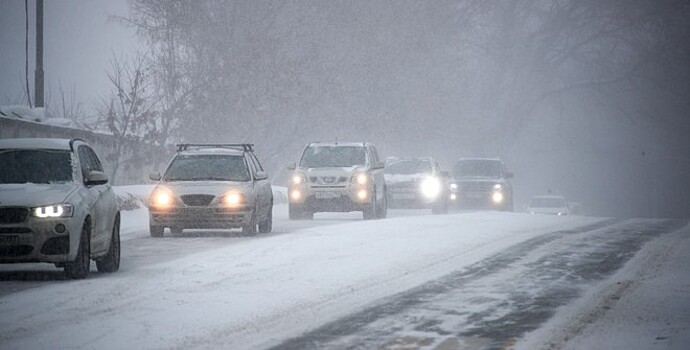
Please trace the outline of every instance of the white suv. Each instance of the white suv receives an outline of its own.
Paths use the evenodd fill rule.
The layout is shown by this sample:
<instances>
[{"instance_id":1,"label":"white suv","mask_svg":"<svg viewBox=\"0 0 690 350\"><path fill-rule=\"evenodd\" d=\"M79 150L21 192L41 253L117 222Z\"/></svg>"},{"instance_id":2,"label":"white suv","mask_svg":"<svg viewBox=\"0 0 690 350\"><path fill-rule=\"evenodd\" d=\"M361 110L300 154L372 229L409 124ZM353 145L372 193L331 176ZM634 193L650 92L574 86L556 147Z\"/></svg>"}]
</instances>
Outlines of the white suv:
<instances>
[{"instance_id":1,"label":"white suv","mask_svg":"<svg viewBox=\"0 0 690 350\"><path fill-rule=\"evenodd\" d=\"M308 143L304 148L298 164L290 164L287 168L293 171L288 188L289 206L289 219L312 219L315 212L337 212L362 211L364 219L385 218L387 213L386 190L383 171L384 163L380 161L378 153L374 145L370 143L341 143L337 142L325 143Z\"/></svg>"},{"instance_id":2,"label":"white suv","mask_svg":"<svg viewBox=\"0 0 690 350\"><path fill-rule=\"evenodd\" d=\"M36 139L5 139L0 141L0 263L44 262L63 267L67 276L73 278L85 278L89 274L91 258L95 260L99 272L113 272L119 270L120 256L120 216L117 198L108 182L100 161L93 149L84 141L76 139Z\"/></svg>"}]
</instances>

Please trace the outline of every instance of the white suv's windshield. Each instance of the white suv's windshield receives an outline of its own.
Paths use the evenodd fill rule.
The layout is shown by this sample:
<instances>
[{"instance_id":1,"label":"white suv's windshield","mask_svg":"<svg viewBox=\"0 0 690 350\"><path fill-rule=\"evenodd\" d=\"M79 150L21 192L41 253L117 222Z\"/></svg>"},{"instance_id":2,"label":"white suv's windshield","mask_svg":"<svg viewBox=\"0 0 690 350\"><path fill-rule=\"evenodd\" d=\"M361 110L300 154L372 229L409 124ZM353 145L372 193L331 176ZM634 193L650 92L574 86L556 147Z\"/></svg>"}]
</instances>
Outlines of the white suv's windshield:
<instances>
[{"instance_id":1,"label":"white suv's windshield","mask_svg":"<svg viewBox=\"0 0 690 350\"><path fill-rule=\"evenodd\" d=\"M501 177L501 166L499 162L490 160L464 160L459 162L454 166L453 173L454 177L484 177L497 178Z\"/></svg>"},{"instance_id":2,"label":"white suv's windshield","mask_svg":"<svg viewBox=\"0 0 690 350\"><path fill-rule=\"evenodd\" d=\"M350 167L360 165L366 165L366 157L365 148L362 146L313 146L306 149L300 161L300 167L307 168L332 167Z\"/></svg>"},{"instance_id":3,"label":"white suv's windshield","mask_svg":"<svg viewBox=\"0 0 690 350\"><path fill-rule=\"evenodd\" d=\"M384 173L387 174L407 174L430 173L432 170L431 165L428 161L414 160L404 160L400 161L395 161L391 162L385 166Z\"/></svg>"},{"instance_id":4,"label":"white suv's windshield","mask_svg":"<svg viewBox=\"0 0 690 350\"><path fill-rule=\"evenodd\" d=\"M43 184L64 183L73 181L73 171L71 154L69 151L55 150L32 150L10 149L2 149L0 152L0 184L15 184L32 183Z\"/></svg>"},{"instance_id":5,"label":"white suv's windshield","mask_svg":"<svg viewBox=\"0 0 690 350\"><path fill-rule=\"evenodd\" d=\"M163 178L164 181L201 181L205 180L212 181L249 181L250 179L248 168L243 156L217 155L178 155L169 166Z\"/></svg>"}]
</instances>

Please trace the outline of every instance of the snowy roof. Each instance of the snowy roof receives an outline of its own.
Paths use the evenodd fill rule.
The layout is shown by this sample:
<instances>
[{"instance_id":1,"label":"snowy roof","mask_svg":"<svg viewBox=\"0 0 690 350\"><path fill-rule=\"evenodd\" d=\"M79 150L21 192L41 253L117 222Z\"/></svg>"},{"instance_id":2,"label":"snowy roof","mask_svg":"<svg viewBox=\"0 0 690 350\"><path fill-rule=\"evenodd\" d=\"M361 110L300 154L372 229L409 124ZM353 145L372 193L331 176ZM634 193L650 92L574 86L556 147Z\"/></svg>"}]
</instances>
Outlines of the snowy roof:
<instances>
[{"instance_id":1,"label":"snowy roof","mask_svg":"<svg viewBox=\"0 0 690 350\"><path fill-rule=\"evenodd\" d=\"M369 143L365 142L311 142L306 145L308 146L363 146Z\"/></svg>"},{"instance_id":2,"label":"snowy roof","mask_svg":"<svg viewBox=\"0 0 690 350\"><path fill-rule=\"evenodd\" d=\"M7 148L36 149L47 149L70 150L70 139L41 138L17 138L15 139L0 139L0 149Z\"/></svg>"}]
</instances>

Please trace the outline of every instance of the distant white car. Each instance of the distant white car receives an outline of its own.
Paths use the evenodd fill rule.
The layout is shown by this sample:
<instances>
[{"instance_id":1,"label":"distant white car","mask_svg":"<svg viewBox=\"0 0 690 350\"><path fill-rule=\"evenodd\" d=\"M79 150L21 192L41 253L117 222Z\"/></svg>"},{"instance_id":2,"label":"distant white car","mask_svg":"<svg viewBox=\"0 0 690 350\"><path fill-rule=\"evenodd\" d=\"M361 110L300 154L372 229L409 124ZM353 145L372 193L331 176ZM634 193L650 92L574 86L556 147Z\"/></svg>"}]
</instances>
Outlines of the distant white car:
<instances>
[{"instance_id":1,"label":"distant white car","mask_svg":"<svg viewBox=\"0 0 690 350\"><path fill-rule=\"evenodd\" d=\"M46 262L63 268L67 277L76 278L88 277L91 259L95 260L99 272L113 272L118 270L120 262L120 216L117 198L110 185L97 155L87 143L78 139L8 139L0 140L0 263Z\"/></svg>"},{"instance_id":2,"label":"distant white car","mask_svg":"<svg viewBox=\"0 0 690 350\"><path fill-rule=\"evenodd\" d=\"M527 212L531 214L540 214L563 215L569 215L571 211L567 201L563 196L545 195L541 195L539 196L533 196L531 199L527 208Z\"/></svg>"}]
</instances>

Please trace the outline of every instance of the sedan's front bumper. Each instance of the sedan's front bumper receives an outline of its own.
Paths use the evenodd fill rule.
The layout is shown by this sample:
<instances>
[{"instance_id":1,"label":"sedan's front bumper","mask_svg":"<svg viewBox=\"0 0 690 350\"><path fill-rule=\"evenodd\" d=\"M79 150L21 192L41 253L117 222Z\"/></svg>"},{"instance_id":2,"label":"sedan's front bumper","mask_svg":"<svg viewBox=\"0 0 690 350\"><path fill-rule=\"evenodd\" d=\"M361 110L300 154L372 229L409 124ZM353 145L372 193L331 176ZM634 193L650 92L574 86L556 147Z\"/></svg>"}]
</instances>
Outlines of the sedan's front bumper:
<instances>
[{"instance_id":1,"label":"sedan's front bumper","mask_svg":"<svg viewBox=\"0 0 690 350\"><path fill-rule=\"evenodd\" d=\"M239 228L249 224L251 220L252 211L249 207L245 207L234 209L223 207L175 207L167 209L149 209L149 216L151 225L166 227L176 227L194 229L218 229Z\"/></svg>"}]
</instances>

